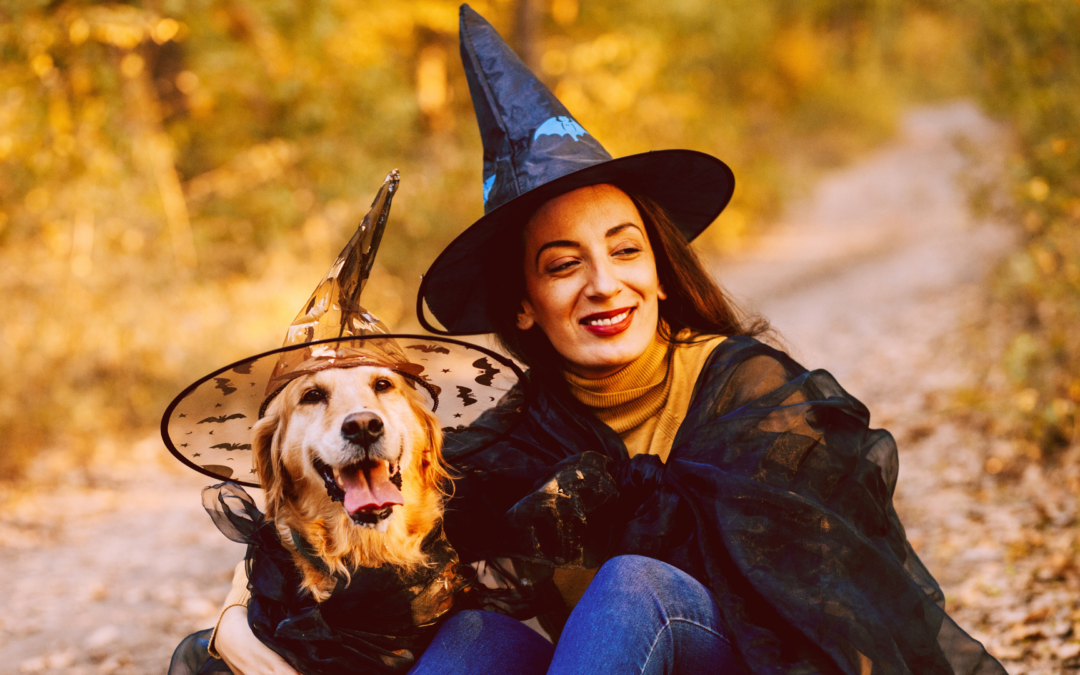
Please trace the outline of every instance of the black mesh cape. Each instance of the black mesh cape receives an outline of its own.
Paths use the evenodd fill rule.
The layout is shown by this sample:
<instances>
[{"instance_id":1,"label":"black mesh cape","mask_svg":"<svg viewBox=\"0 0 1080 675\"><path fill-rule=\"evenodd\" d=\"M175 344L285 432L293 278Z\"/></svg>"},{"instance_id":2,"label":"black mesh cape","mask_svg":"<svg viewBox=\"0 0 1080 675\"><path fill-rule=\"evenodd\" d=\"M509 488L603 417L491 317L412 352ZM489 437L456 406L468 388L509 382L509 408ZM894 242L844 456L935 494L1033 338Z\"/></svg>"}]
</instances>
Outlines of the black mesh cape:
<instances>
[{"instance_id":1,"label":"black mesh cape","mask_svg":"<svg viewBox=\"0 0 1080 675\"><path fill-rule=\"evenodd\" d=\"M221 531L232 540L248 544L247 565L252 597L248 604L248 620L255 635L304 675L382 675L407 672L432 639L442 619L470 604L470 592L475 575L472 568L461 564L440 527L433 529L422 546L431 564L404 575L392 566L355 570L350 583L340 580L329 598L320 604L300 588L300 575L272 523L266 519L243 489L231 482L204 489L203 504ZM210 657L206 647L211 631L203 631L185 638L174 654L168 675L206 675L231 672L223 661Z\"/></svg>"},{"instance_id":2,"label":"black mesh cape","mask_svg":"<svg viewBox=\"0 0 1080 675\"><path fill-rule=\"evenodd\" d=\"M471 427L448 437L443 453L462 472L446 515L446 533L464 561L510 557L533 567L518 580L523 592L541 587L536 569L596 567L615 554L639 554L668 562L697 578L712 591L739 659L754 675L819 673L1004 675L1004 668L945 614L941 590L913 551L891 502L899 468L895 442L887 431L869 429L869 412L824 370L808 371L786 355L751 338L736 337L719 344L700 374L689 409L665 465L652 455L629 459L623 441L556 383L532 376L534 399L527 416L508 439L482 450L471 450L490 436L483 415ZM516 406L510 395L500 405Z\"/></svg>"}]
</instances>

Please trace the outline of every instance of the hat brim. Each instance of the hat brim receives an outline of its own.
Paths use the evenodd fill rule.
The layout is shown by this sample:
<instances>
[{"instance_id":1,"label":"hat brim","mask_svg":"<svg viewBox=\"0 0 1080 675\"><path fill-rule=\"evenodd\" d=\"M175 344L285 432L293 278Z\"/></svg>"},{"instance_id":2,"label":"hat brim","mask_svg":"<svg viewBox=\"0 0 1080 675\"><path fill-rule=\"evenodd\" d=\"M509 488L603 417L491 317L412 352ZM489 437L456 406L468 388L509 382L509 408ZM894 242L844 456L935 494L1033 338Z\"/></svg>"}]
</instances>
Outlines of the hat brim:
<instances>
[{"instance_id":1,"label":"hat brim","mask_svg":"<svg viewBox=\"0 0 1080 675\"><path fill-rule=\"evenodd\" d=\"M691 150L660 150L609 160L566 175L527 192L486 214L449 244L424 275L418 294L418 318L426 330L443 335L470 335L494 332L495 325L488 313L491 261L504 254L509 238L520 233L528 218L546 201L581 187L611 183L647 196L662 206L686 238L691 241L713 222L730 201L735 185L734 175L726 164L711 155ZM432 326L423 312L424 302L445 330Z\"/></svg>"},{"instance_id":2,"label":"hat brim","mask_svg":"<svg viewBox=\"0 0 1080 675\"><path fill-rule=\"evenodd\" d=\"M516 387L523 399L523 405L515 407L500 406L500 419L489 416L483 421L489 432L485 446L498 441L511 431L527 406L525 380L521 369L514 361L491 350L458 340L406 334L379 334L337 338L283 347L241 360L210 373L188 387L170 403L162 418L161 427L162 438L170 453L193 470L219 480L228 480L250 487L258 487L252 447L253 427L261 416L268 397L267 386L282 355L326 345L330 350L363 350L365 341L391 341L409 357L408 364L386 365L412 380L428 400L444 431L470 425ZM328 366L347 368L365 364L354 360Z\"/></svg>"}]
</instances>

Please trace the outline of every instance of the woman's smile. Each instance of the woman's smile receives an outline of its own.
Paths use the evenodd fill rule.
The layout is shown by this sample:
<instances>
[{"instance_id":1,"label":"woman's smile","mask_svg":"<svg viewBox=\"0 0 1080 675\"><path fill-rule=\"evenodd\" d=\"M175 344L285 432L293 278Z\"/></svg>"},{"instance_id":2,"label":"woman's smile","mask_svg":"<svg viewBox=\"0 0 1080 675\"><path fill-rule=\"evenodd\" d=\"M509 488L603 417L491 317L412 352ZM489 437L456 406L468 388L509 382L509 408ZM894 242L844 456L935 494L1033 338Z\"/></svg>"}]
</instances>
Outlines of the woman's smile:
<instances>
[{"instance_id":1,"label":"woman's smile","mask_svg":"<svg viewBox=\"0 0 1080 675\"><path fill-rule=\"evenodd\" d=\"M525 294L516 324L524 331L538 325L563 360L567 369L583 377L598 378L613 374L643 354L655 338L659 319L659 300L666 297L658 279L655 258L640 212L626 193L611 185L602 184L577 189L546 202L525 226Z\"/></svg>"},{"instance_id":2,"label":"woman's smile","mask_svg":"<svg viewBox=\"0 0 1080 675\"><path fill-rule=\"evenodd\" d=\"M585 329L594 335L607 336L618 334L629 328L635 308L630 307L592 314L580 320Z\"/></svg>"}]
</instances>

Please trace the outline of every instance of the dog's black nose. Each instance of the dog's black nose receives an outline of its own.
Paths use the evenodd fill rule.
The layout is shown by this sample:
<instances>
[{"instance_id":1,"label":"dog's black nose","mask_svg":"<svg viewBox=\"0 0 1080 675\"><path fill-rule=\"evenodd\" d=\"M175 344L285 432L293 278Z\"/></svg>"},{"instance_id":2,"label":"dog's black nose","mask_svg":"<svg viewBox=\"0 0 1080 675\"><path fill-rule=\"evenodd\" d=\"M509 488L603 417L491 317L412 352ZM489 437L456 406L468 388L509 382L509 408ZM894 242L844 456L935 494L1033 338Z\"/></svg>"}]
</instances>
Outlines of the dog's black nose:
<instances>
[{"instance_id":1,"label":"dog's black nose","mask_svg":"<svg viewBox=\"0 0 1080 675\"><path fill-rule=\"evenodd\" d=\"M370 412L352 413L345 418L341 428L341 433L346 440L366 448L382 436L383 430L383 422L377 414Z\"/></svg>"}]
</instances>

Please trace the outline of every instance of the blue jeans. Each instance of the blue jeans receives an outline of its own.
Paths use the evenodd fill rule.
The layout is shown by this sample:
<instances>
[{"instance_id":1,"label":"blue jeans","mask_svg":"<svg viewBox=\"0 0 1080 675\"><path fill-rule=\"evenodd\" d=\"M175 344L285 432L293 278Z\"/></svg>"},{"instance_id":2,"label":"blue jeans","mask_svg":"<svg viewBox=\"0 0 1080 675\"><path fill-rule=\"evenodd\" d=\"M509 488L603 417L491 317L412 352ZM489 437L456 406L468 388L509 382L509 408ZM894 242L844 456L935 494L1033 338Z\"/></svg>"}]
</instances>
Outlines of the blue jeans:
<instances>
[{"instance_id":1,"label":"blue jeans","mask_svg":"<svg viewBox=\"0 0 1080 675\"><path fill-rule=\"evenodd\" d=\"M638 556L622 556L611 559L600 569L566 623L557 647L523 624L511 618L491 612L466 610L449 619L439 630L431 645L412 669L409 675L454 675L496 673L503 675L558 675L610 673L644 675L691 673L724 675L743 674L721 625L718 609L707 589L688 575L665 563Z\"/></svg>"}]
</instances>

